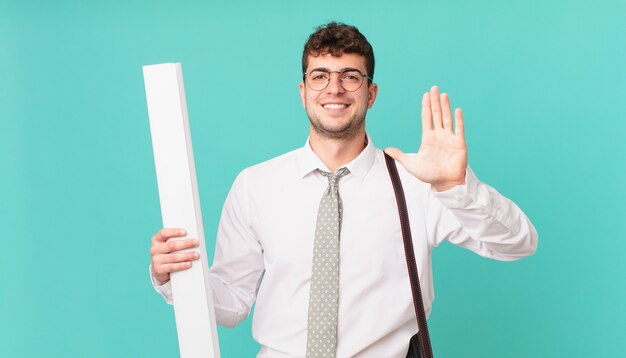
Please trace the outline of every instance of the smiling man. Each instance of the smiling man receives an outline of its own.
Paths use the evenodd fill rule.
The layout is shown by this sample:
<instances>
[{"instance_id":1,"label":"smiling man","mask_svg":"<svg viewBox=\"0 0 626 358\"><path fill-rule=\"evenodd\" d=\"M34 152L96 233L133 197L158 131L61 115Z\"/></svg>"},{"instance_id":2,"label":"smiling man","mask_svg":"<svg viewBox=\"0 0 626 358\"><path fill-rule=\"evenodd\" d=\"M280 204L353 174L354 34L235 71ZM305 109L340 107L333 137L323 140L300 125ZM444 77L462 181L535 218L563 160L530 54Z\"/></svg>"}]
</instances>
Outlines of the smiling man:
<instances>
[{"instance_id":1,"label":"smiling man","mask_svg":"<svg viewBox=\"0 0 626 358\"><path fill-rule=\"evenodd\" d=\"M237 177L225 202L218 230L214 261L210 273L218 325L232 327L247 317L254 302L253 337L262 346L257 357L406 357L409 343L417 328L395 198L385 163L384 152L375 147L365 128L366 113L376 100L378 87L374 82L374 55L371 45L355 27L333 22L317 28L305 44L302 61L303 79L299 86L302 102L310 121L310 136L303 147L244 170ZM456 109L454 125L448 96L434 87L422 97L422 139L417 155L408 155L393 147L385 151L403 165L399 169L407 201L415 253L427 316L434 298L431 262L431 251L445 240L483 256L500 260L515 260L532 254L537 248L537 234L529 220L515 204L479 180L468 167L462 110ZM167 241L173 237L184 236L184 230L165 227L152 238L151 267L155 288L171 303L170 273L189 268L198 255L194 252L178 253L181 249L196 247L197 240Z\"/></svg>"},{"instance_id":2,"label":"smiling man","mask_svg":"<svg viewBox=\"0 0 626 358\"><path fill-rule=\"evenodd\" d=\"M306 109L312 129L317 134L324 137L336 139L352 139L365 131L365 116L367 109L373 106L377 93L377 84L370 83L371 79L367 74L366 60L363 56L352 53L335 56L329 53L320 54L316 56L306 55L303 66L303 81L300 85L300 92L303 104ZM364 82L368 82L363 91L359 91ZM330 81L335 74L340 81Z\"/></svg>"}]
</instances>

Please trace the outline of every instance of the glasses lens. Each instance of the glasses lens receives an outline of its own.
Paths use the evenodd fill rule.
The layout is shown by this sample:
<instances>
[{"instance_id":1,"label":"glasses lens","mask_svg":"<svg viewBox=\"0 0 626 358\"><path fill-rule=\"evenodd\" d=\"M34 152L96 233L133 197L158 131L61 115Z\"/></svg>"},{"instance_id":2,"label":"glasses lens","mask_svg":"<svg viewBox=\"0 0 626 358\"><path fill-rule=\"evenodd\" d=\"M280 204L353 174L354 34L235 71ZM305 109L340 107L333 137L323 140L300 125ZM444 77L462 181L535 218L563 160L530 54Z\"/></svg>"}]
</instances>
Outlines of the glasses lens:
<instances>
[{"instance_id":1,"label":"glasses lens","mask_svg":"<svg viewBox=\"0 0 626 358\"><path fill-rule=\"evenodd\" d=\"M324 89L328 85L330 78L330 73L326 71L318 70L314 70L309 73L307 77L307 82L311 89L319 91Z\"/></svg>"},{"instance_id":2,"label":"glasses lens","mask_svg":"<svg viewBox=\"0 0 626 358\"><path fill-rule=\"evenodd\" d=\"M341 81L342 85L345 90L350 92L355 91L359 89L363 81L364 77L360 72L356 71L345 71L341 73Z\"/></svg>"},{"instance_id":3,"label":"glasses lens","mask_svg":"<svg viewBox=\"0 0 626 358\"><path fill-rule=\"evenodd\" d=\"M333 73L339 73L339 77L341 85L346 91L351 92L358 90L361 86L364 80L365 76L357 70L347 70L340 73L338 72L332 72ZM331 72L323 70L314 70L307 74L306 82L311 89L318 91L325 89L329 84L331 77Z\"/></svg>"}]
</instances>

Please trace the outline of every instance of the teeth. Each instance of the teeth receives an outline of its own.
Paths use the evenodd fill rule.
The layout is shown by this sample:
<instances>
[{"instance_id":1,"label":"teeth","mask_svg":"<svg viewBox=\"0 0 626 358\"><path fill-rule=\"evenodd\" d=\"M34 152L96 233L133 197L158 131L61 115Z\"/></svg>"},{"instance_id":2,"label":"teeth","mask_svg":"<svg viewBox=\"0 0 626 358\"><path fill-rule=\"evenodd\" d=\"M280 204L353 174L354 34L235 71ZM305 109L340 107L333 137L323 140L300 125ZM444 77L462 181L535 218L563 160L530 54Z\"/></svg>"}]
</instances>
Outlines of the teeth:
<instances>
[{"instance_id":1,"label":"teeth","mask_svg":"<svg viewBox=\"0 0 626 358\"><path fill-rule=\"evenodd\" d=\"M331 103L323 105L324 108L333 109L342 109L347 107L347 105L345 104L338 104Z\"/></svg>"}]
</instances>

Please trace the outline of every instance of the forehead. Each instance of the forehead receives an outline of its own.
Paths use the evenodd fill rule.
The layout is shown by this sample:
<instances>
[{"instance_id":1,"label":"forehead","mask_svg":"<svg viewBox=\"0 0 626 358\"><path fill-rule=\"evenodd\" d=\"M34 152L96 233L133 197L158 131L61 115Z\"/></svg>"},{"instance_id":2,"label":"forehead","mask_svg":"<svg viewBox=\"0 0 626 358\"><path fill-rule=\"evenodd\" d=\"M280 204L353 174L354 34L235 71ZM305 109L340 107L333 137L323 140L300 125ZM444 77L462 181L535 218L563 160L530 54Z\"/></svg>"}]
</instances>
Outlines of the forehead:
<instances>
[{"instance_id":1,"label":"forehead","mask_svg":"<svg viewBox=\"0 0 626 358\"><path fill-rule=\"evenodd\" d=\"M321 54L317 56L308 55L308 66L307 71L316 68L325 68L336 71L346 68L355 68L360 70L364 73L366 73L366 61L365 57L357 54L349 53L351 54L343 54L340 56L333 56L330 54Z\"/></svg>"}]
</instances>

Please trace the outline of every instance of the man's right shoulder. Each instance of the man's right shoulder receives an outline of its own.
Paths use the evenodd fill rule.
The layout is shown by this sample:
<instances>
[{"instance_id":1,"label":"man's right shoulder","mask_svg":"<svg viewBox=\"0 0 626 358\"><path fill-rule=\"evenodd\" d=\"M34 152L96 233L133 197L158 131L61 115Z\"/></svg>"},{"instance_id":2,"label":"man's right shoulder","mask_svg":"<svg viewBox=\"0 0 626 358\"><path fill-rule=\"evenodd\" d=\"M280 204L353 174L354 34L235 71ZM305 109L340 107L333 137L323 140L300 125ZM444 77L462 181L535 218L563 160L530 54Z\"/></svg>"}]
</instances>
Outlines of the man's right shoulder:
<instances>
[{"instance_id":1,"label":"man's right shoulder","mask_svg":"<svg viewBox=\"0 0 626 358\"><path fill-rule=\"evenodd\" d=\"M278 156L246 168L239 173L238 177L246 177L248 181L266 180L269 178L277 178L283 176L289 176L289 174L298 172L298 158L303 148L298 148Z\"/></svg>"}]
</instances>

